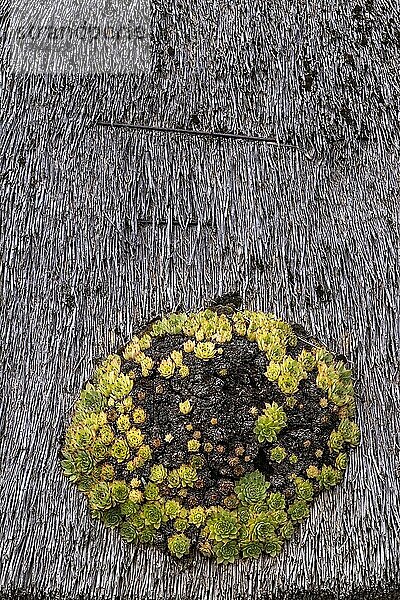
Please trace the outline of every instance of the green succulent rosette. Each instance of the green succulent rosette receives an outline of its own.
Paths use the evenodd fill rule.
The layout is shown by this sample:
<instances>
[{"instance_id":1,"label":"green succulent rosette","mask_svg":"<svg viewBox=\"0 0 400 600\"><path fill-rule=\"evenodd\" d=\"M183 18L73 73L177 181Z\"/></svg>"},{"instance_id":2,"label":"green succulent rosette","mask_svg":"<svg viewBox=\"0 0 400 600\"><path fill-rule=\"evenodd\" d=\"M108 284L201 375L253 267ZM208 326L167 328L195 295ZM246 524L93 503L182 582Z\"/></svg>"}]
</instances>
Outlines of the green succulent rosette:
<instances>
[{"instance_id":1,"label":"green succulent rosette","mask_svg":"<svg viewBox=\"0 0 400 600\"><path fill-rule=\"evenodd\" d=\"M239 500L244 504L257 504L265 500L270 483L268 482L263 474L256 470L242 477L235 486L235 492Z\"/></svg>"},{"instance_id":2,"label":"green succulent rosette","mask_svg":"<svg viewBox=\"0 0 400 600\"><path fill-rule=\"evenodd\" d=\"M172 555L177 558L181 558L185 555L189 553L190 545L190 540L186 535L182 534L176 534L168 538L168 548Z\"/></svg>"}]
</instances>

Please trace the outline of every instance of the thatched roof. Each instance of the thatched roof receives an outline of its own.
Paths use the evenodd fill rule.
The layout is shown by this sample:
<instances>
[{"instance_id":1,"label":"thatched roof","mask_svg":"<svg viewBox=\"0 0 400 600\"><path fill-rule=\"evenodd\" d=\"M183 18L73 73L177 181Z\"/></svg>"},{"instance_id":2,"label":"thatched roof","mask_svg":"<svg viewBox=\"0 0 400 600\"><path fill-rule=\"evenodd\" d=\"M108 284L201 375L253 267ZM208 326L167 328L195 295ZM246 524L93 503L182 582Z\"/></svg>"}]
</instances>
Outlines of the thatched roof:
<instances>
[{"instance_id":1,"label":"thatched roof","mask_svg":"<svg viewBox=\"0 0 400 600\"><path fill-rule=\"evenodd\" d=\"M291 598L396 598L400 588L398 444L399 240L399 38L394 7L382 0L362 2L358 7L341 3L183 2L157 2L153 7L152 63L145 72L110 76L19 75L3 79L3 127L1 138L3 284L0 298L3 319L0 504L0 597L120 599L185 600ZM59 471L59 442L80 386L91 375L95 360L128 339L137 326L165 310L198 308L219 293L237 291L247 307L264 309L301 324L332 349L349 357L356 374L362 445L352 454L344 485L318 499L308 520L278 558L244 562L221 568L198 555L185 571L161 553L127 546L117 535L89 518L85 500ZM267 136L298 147L278 147L267 143L95 126L96 120L126 122Z\"/></svg>"}]
</instances>

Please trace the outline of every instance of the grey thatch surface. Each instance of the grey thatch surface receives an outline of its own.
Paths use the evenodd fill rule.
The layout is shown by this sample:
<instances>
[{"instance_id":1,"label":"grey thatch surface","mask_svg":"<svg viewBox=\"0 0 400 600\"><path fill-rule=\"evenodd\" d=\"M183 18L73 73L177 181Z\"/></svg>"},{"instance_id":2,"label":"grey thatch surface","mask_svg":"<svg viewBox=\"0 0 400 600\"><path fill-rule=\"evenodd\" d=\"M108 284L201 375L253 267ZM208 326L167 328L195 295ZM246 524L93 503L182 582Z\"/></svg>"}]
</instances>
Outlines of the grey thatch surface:
<instances>
[{"instance_id":1,"label":"grey thatch surface","mask_svg":"<svg viewBox=\"0 0 400 600\"><path fill-rule=\"evenodd\" d=\"M287 2L170 2L153 5L152 66L146 74L99 77L27 76L3 77L1 153L2 257L1 309L2 345L0 451L0 597L60 598L182 600L297 598L395 597L400 589L399 428L399 186L399 54L398 5L385 1L291 3ZM130 337L138 324L167 309L200 307L210 297L236 289L248 307L268 310L303 325L334 350L348 355L356 374L362 445L352 456L344 486L319 498L307 523L278 559L264 559L221 568L198 556L185 571L157 552L133 549L89 517L83 497L60 474L58 458L59 441L79 389L92 372L96 360ZM97 119L229 131L272 136L297 144L298 150L259 143L140 132L92 126Z\"/></svg>"}]
</instances>

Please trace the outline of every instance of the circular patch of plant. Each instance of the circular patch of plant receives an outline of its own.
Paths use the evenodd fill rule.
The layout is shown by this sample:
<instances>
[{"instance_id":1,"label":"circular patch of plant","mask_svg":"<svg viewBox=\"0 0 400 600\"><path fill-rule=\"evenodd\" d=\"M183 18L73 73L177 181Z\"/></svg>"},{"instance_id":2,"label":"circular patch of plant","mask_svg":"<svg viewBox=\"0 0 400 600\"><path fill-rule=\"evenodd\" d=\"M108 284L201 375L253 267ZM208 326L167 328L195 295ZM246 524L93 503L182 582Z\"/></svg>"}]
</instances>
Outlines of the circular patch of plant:
<instances>
[{"instance_id":1,"label":"circular patch of plant","mask_svg":"<svg viewBox=\"0 0 400 600\"><path fill-rule=\"evenodd\" d=\"M181 558L196 549L220 563L229 563L240 557L257 557L263 552L276 557L297 525L308 517L310 504L319 493L341 482L347 461L347 451L359 443L359 428L353 420L355 408L351 371L322 345L314 344L296 328L270 314L226 309L207 310L196 313L171 314L154 322L99 365L81 393L65 438L62 466L65 473L87 497L91 513L109 527L117 528L123 539L130 542L164 546L174 557Z\"/></svg>"}]
</instances>

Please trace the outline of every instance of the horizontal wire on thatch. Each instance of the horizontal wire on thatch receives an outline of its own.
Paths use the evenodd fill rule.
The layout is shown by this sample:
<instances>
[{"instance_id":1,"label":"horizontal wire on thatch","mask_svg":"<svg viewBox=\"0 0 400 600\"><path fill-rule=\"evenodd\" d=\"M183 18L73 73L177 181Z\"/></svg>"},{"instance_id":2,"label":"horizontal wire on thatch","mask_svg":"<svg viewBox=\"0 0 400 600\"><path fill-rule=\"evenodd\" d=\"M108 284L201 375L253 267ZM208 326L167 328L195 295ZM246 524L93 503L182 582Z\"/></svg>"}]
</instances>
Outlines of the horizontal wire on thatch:
<instances>
[{"instance_id":1,"label":"horizontal wire on thatch","mask_svg":"<svg viewBox=\"0 0 400 600\"><path fill-rule=\"evenodd\" d=\"M183 135L209 137L217 139L219 138L223 139L236 140L255 142L261 142L276 146L297 149L299 147L292 144L283 143L274 138L259 136L253 136L240 134L219 132L212 132L197 130L179 128L161 127L129 123L113 122L97 121L95 125L103 127L110 127L131 129L135 130L153 132L179 134Z\"/></svg>"}]
</instances>

